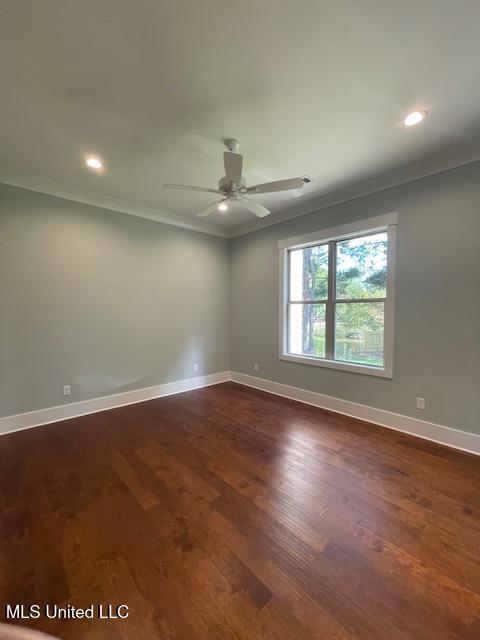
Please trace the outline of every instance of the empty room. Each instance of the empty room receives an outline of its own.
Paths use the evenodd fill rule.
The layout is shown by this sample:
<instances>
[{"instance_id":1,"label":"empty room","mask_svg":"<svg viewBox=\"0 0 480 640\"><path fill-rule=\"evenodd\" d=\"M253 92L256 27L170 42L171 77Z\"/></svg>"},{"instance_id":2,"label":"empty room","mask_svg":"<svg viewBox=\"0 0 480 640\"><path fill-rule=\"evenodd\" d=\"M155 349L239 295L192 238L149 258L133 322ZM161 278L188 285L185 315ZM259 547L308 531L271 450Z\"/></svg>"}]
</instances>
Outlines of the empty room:
<instances>
[{"instance_id":1,"label":"empty room","mask_svg":"<svg viewBox=\"0 0 480 640\"><path fill-rule=\"evenodd\" d=\"M0 640L479 640L480 627L480 4L471 0L297 0L137 0L0 0Z\"/></svg>"}]
</instances>

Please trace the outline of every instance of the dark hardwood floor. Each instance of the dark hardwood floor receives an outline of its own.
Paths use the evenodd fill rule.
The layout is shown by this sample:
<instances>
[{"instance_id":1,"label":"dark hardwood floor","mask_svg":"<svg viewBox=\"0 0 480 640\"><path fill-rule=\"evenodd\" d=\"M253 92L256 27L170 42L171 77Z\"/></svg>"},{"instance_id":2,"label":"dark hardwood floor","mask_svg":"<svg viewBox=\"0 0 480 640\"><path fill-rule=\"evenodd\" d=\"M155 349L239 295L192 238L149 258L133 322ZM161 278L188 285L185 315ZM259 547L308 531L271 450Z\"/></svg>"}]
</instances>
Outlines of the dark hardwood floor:
<instances>
[{"instance_id":1,"label":"dark hardwood floor","mask_svg":"<svg viewBox=\"0 0 480 640\"><path fill-rule=\"evenodd\" d=\"M1 602L84 607L92 603L127 604L131 610L127 620L26 620L23 624L67 639L165 639L372 640L471 640L480 638L480 459L371 425L230 383L220 385L0 437L1 523L0 546L0 590Z\"/></svg>"}]
</instances>

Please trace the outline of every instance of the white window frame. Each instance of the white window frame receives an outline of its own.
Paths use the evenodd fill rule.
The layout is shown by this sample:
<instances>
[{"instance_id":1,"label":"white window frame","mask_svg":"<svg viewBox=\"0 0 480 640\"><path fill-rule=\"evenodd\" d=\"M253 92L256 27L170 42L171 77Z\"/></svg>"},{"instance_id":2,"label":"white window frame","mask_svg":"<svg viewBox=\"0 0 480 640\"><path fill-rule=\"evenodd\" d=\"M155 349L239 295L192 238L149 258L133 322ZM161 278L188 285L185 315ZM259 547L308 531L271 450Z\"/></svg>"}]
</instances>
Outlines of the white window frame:
<instances>
[{"instance_id":1,"label":"white window frame","mask_svg":"<svg viewBox=\"0 0 480 640\"><path fill-rule=\"evenodd\" d=\"M278 245L279 255L279 283L280 287L279 324L279 359L287 361L387 378L393 378L394 316L395 290L395 262L397 213L394 212L320 231L279 241ZM289 293L288 252L295 249L300 249L315 245L357 237L381 231L387 231L387 280L384 321L384 367L379 367L362 364L348 363L336 360L288 353L288 297ZM333 295L332 288L332 273L329 272L329 296Z\"/></svg>"}]
</instances>

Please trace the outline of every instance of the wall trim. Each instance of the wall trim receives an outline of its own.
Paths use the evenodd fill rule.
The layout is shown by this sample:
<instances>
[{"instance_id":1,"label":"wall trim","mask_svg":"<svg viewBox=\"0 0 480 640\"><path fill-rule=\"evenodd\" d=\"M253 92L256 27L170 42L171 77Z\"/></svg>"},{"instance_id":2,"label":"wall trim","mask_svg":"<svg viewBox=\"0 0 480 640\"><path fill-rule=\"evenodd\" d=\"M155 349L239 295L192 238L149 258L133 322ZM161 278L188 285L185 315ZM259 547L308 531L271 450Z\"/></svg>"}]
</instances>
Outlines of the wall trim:
<instances>
[{"instance_id":1,"label":"wall trim","mask_svg":"<svg viewBox=\"0 0 480 640\"><path fill-rule=\"evenodd\" d=\"M410 164L402 169L323 194L319 194L309 199L275 212L272 216L251 221L229 230L210 223L174 214L122 199L93 192L45 178L28 174L0 164L0 183L102 208L152 220L213 235L231 239L277 224L367 196L468 165L479 161L478 151L469 154L447 160L435 156L427 165Z\"/></svg>"},{"instance_id":2,"label":"wall trim","mask_svg":"<svg viewBox=\"0 0 480 640\"><path fill-rule=\"evenodd\" d=\"M465 452L480 455L480 435L475 434L396 413L276 382L266 379L237 372L225 371L134 390L32 411L0 418L0 436L15 432L129 405L230 381L330 411L358 419Z\"/></svg>"},{"instance_id":3,"label":"wall trim","mask_svg":"<svg viewBox=\"0 0 480 640\"><path fill-rule=\"evenodd\" d=\"M295 387L254 376L232 371L231 380L240 384L251 387L277 395L365 421L400 432L408 434L452 448L480 456L480 435L475 434L396 413L307 390Z\"/></svg>"},{"instance_id":4,"label":"wall trim","mask_svg":"<svg viewBox=\"0 0 480 640\"><path fill-rule=\"evenodd\" d=\"M398 224L398 212L394 211L392 212L358 220L333 227L323 229L293 237L278 240L278 249L295 249L304 248L313 245L350 237L354 238L368 233L372 233L376 231L386 231L390 226Z\"/></svg>"},{"instance_id":5,"label":"wall trim","mask_svg":"<svg viewBox=\"0 0 480 640\"><path fill-rule=\"evenodd\" d=\"M207 375L158 385L90 399L23 413L0 418L0 435L4 435L18 431L48 424L115 408L184 392L228 381L231 379L229 370Z\"/></svg>"},{"instance_id":6,"label":"wall trim","mask_svg":"<svg viewBox=\"0 0 480 640\"><path fill-rule=\"evenodd\" d=\"M34 176L0 165L0 184L11 186L97 207L154 221L207 234L227 238L231 237L229 231L200 220L181 216L126 200L89 191L44 178Z\"/></svg>"},{"instance_id":7,"label":"wall trim","mask_svg":"<svg viewBox=\"0 0 480 640\"><path fill-rule=\"evenodd\" d=\"M233 229L229 238L235 238L274 225L306 215L319 212L343 203L362 198L413 182L423 180L479 161L478 150L474 150L466 155L462 154L457 158L446 159L438 156L431 158L427 165L422 162L414 164L410 163L401 169L374 177L368 180L355 183L340 189L317 195L294 205L277 211L273 215L253 220Z\"/></svg>"}]
</instances>

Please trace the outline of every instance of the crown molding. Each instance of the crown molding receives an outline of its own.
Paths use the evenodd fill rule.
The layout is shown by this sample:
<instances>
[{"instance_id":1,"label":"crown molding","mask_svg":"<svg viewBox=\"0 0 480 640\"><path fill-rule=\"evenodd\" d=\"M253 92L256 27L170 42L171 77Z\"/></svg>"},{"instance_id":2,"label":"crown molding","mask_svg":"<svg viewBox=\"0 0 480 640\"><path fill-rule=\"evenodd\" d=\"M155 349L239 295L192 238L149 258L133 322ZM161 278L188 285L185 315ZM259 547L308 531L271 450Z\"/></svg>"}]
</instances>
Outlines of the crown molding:
<instances>
[{"instance_id":1,"label":"crown molding","mask_svg":"<svg viewBox=\"0 0 480 640\"><path fill-rule=\"evenodd\" d=\"M467 157L448 162L443 159L435 160L426 166L422 164L413 164L368 180L360 182L339 190L316 197L274 213L271 217L254 220L231 231L229 238L233 238L243 235L292 219L328 208L360 197L369 195L453 169L476 162L480 161L480 151L476 150Z\"/></svg>"},{"instance_id":2,"label":"crown molding","mask_svg":"<svg viewBox=\"0 0 480 640\"><path fill-rule=\"evenodd\" d=\"M117 198L103 195L56 182L52 180L34 176L0 165L0 183L62 198L72 201L90 205L163 223L195 231L226 238L230 237L229 232L207 223L195 220L186 219L180 216Z\"/></svg>"},{"instance_id":3,"label":"crown molding","mask_svg":"<svg viewBox=\"0 0 480 640\"><path fill-rule=\"evenodd\" d=\"M395 171L351 185L345 188L322 195L276 212L267 218L257 219L236 228L225 229L200 221L187 219L177 215L121 199L84 190L47 179L34 176L0 165L0 183L22 188L106 209L224 238L231 239L292 219L328 208L342 203L385 190L479 161L480 157L480 150L475 149L468 155L455 159L436 158L427 164L421 163L412 164Z\"/></svg>"}]
</instances>

